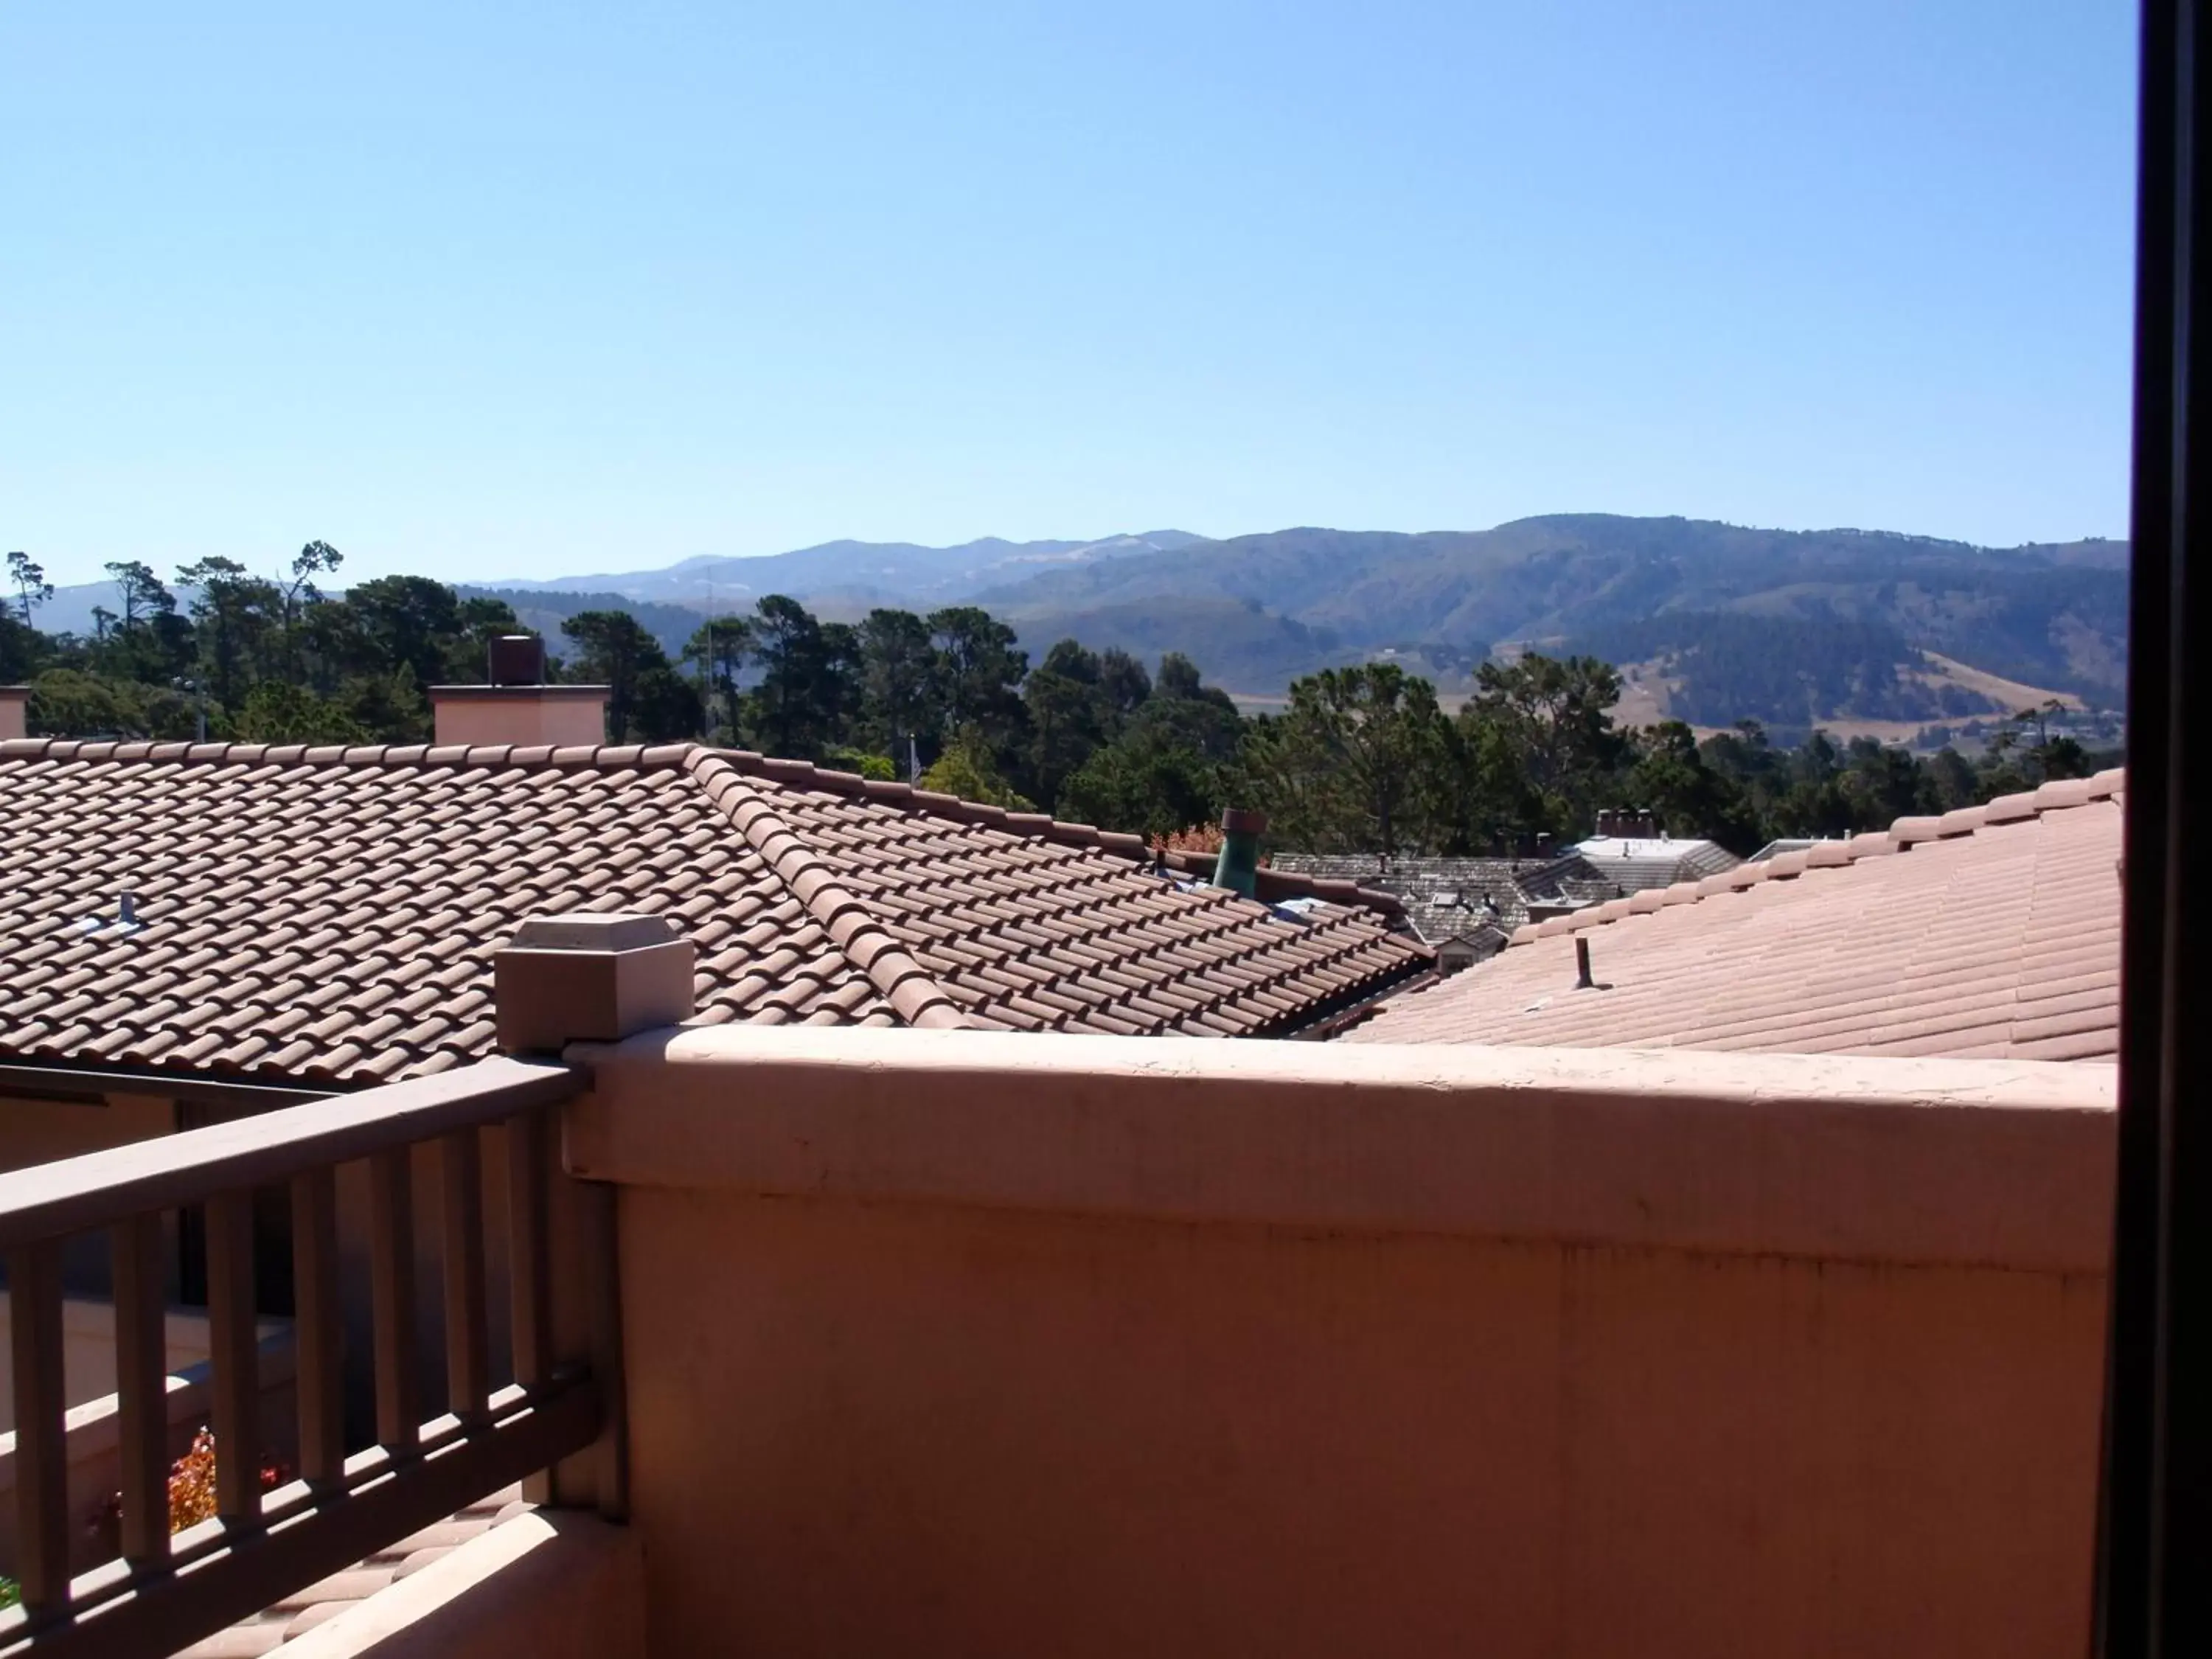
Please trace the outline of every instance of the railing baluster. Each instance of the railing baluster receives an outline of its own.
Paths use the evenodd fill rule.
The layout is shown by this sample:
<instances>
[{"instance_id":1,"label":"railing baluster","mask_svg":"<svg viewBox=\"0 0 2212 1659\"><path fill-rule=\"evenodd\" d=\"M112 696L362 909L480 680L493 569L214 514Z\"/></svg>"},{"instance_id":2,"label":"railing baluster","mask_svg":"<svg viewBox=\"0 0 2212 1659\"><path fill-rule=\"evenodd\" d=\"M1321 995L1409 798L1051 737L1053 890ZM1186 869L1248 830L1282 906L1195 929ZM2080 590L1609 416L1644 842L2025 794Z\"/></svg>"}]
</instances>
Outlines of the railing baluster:
<instances>
[{"instance_id":1,"label":"railing baluster","mask_svg":"<svg viewBox=\"0 0 2212 1659\"><path fill-rule=\"evenodd\" d=\"M514 1381L526 1387L544 1383L551 1372L550 1314L549 1285L546 1170L547 1113L531 1109L510 1118L506 1123L511 1312Z\"/></svg>"},{"instance_id":2,"label":"railing baluster","mask_svg":"<svg viewBox=\"0 0 2212 1659\"><path fill-rule=\"evenodd\" d=\"M342 1342L335 1169L325 1167L294 1176L291 1185L295 1294L295 1390L298 1406L300 1475L311 1485L325 1486L341 1479L343 1462Z\"/></svg>"},{"instance_id":3,"label":"railing baluster","mask_svg":"<svg viewBox=\"0 0 2212 1659\"><path fill-rule=\"evenodd\" d=\"M370 1160L372 1294L377 1425L379 1442L394 1449L415 1447L419 1438L420 1418L415 1298L415 1251L409 1150L404 1146L374 1154Z\"/></svg>"},{"instance_id":4,"label":"railing baluster","mask_svg":"<svg viewBox=\"0 0 2212 1659\"><path fill-rule=\"evenodd\" d=\"M472 1127L449 1133L441 1142L443 1301L448 1409L465 1419L482 1415L489 1395L486 1283L483 1216L483 1181L479 1131Z\"/></svg>"},{"instance_id":5,"label":"railing baluster","mask_svg":"<svg viewBox=\"0 0 2212 1659\"><path fill-rule=\"evenodd\" d=\"M0 1248L14 1304L9 1357L15 1407L15 1549L1 1565L20 1579L22 1609L0 1613L0 1646L88 1655L169 1652L241 1620L451 1513L476 1496L566 1463L598 1463L607 1400L586 1364L586 1324L550 1273L548 1238L562 1237L545 1171L546 1110L583 1086L580 1074L548 1065L497 1059L448 1076L382 1087L342 1103L283 1109L246 1125L197 1131L0 1175ZM117 1433L124 1559L102 1563L71 1583L67 1569L79 1517L69 1489L62 1281L66 1241L92 1232L108 1236L116 1299ZM185 1206L204 1220L218 1521L167 1533L167 1214ZM289 1182L292 1206L301 1481L265 1496L259 1488L267 1425L260 1421L254 1194ZM345 1458L337 1164L368 1161L379 1436L386 1444ZM464 1419L422 1423L410 1152L440 1143L447 1179L437 1200L454 1248L447 1262L454 1394ZM515 1142L519 1367L535 1386L489 1390L481 1127L522 1116Z\"/></svg>"},{"instance_id":6,"label":"railing baluster","mask_svg":"<svg viewBox=\"0 0 2212 1659\"><path fill-rule=\"evenodd\" d=\"M167 1557L169 1542L165 1256L161 1214L150 1212L116 1224L109 1230L114 1294L121 1553L134 1565L149 1565Z\"/></svg>"},{"instance_id":7,"label":"railing baluster","mask_svg":"<svg viewBox=\"0 0 2212 1659\"><path fill-rule=\"evenodd\" d=\"M46 1240L12 1250L8 1259L14 1395L18 1538L15 1574L25 1610L33 1620L60 1612L69 1596L68 1520L64 1413L65 1410L59 1241Z\"/></svg>"},{"instance_id":8,"label":"railing baluster","mask_svg":"<svg viewBox=\"0 0 2212 1659\"><path fill-rule=\"evenodd\" d=\"M228 1522L258 1521L260 1510L260 1464L258 1346L256 1323L252 1192L235 1190L211 1197L205 1206L213 1403L218 1515Z\"/></svg>"}]
</instances>

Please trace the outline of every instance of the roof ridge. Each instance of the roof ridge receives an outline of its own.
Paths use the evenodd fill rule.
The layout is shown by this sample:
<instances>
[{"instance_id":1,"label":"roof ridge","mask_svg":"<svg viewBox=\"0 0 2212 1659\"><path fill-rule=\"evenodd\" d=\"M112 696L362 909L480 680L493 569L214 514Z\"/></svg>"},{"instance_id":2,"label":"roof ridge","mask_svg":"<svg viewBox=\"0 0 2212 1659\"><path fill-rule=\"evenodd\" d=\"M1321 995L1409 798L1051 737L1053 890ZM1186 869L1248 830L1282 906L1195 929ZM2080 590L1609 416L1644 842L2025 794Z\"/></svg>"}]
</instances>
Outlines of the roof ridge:
<instances>
[{"instance_id":1,"label":"roof ridge","mask_svg":"<svg viewBox=\"0 0 2212 1659\"><path fill-rule=\"evenodd\" d=\"M560 768L672 769L682 766L698 744L566 745L373 744L355 745L44 738L0 740L0 759L157 761L189 763L350 766L408 765L448 768L549 765Z\"/></svg>"},{"instance_id":2,"label":"roof ridge","mask_svg":"<svg viewBox=\"0 0 2212 1659\"><path fill-rule=\"evenodd\" d=\"M873 780L804 762L781 759L744 750L712 750L740 771L793 787L817 788L884 804L903 805L957 823L977 823L1058 844L1125 855L1142 862L1154 855L1143 835L1101 830L1091 824L1058 820L1043 812L1025 813L890 781ZM1278 896L1310 896L1359 904L1389 915L1403 915L1404 904L1396 896L1348 881L1306 877L1261 867L1261 884L1291 890ZM1213 855L1168 851L1160 860L1188 873L1211 873Z\"/></svg>"},{"instance_id":3,"label":"roof ridge","mask_svg":"<svg viewBox=\"0 0 2212 1659\"><path fill-rule=\"evenodd\" d=\"M1090 824L1056 820L1048 813L1020 811L891 781L871 779L803 761L785 759L744 750L716 750L712 751L739 772L796 787L813 788L889 805L910 806L929 815L957 823L980 824L1058 843L1118 853L1141 859L1150 851L1143 836L1102 830Z\"/></svg>"},{"instance_id":4,"label":"roof ridge","mask_svg":"<svg viewBox=\"0 0 2212 1659\"><path fill-rule=\"evenodd\" d=\"M786 884L844 955L856 965L905 1022L913 1026L968 1028L972 1024L941 982L903 947L842 882L830 863L811 849L763 793L744 785L744 770L731 763L727 754L700 745L687 745L681 763L716 805L727 814L740 835Z\"/></svg>"},{"instance_id":5,"label":"roof ridge","mask_svg":"<svg viewBox=\"0 0 2212 1659\"><path fill-rule=\"evenodd\" d=\"M1791 879L1817 869L1847 867L1866 858L1909 852L1922 842L1963 838L1990 827L2023 822L2051 813L2112 799L2125 791L2125 768L2114 768L2083 778L2048 781L2033 790L1996 798L1987 803L1938 815L1907 815L1895 819L1887 830L1865 832L1838 841L1819 841L1808 848L1738 866L1720 874L1654 889L1540 923L1523 924L1508 941L1510 946L1606 926L1628 915L1646 913L1749 888L1766 880Z\"/></svg>"}]
</instances>

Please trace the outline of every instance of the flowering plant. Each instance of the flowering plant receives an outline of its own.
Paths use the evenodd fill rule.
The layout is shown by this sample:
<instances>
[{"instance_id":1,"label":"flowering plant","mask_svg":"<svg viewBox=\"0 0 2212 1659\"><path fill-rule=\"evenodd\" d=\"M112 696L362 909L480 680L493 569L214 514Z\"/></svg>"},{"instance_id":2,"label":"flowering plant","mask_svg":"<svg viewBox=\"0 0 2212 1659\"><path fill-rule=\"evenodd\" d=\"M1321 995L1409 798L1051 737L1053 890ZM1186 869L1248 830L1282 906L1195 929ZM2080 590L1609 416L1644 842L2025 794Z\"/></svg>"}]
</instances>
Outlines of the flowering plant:
<instances>
[{"instance_id":1,"label":"flowering plant","mask_svg":"<svg viewBox=\"0 0 2212 1659\"><path fill-rule=\"evenodd\" d=\"M1218 853L1224 842L1224 833L1216 824L1201 824L1163 835L1156 833L1150 838L1150 850L1156 854L1169 852Z\"/></svg>"},{"instance_id":2,"label":"flowering plant","mask_svg":"<svg viewBox=\"0 0 2212 1659\"><path fill-rule=\"evenodd\" d=\"M186 1453L173 1462L167 1480L170 1531L173 1534L215 1516L217 1511L216 1437L207 1425L198 1428ZM89 1529L106 1544L111 1552L118 1552L122 1498L118 1492L100 1501L88 1521ZM288 1468L276 1458L264 1455L259 1465L259 1490L265 1493L285 1483L291 1477Z\"/></svg>"}]
</instances>

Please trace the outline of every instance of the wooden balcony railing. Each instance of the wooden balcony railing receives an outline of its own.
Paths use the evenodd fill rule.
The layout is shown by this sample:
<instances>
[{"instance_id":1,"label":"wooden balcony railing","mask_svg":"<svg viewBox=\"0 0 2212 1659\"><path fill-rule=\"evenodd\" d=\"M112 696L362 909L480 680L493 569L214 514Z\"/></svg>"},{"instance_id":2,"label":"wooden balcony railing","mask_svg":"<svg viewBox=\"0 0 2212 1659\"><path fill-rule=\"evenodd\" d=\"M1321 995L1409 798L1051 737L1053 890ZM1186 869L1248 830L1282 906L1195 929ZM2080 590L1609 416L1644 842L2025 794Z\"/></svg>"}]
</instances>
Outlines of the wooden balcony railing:
<instances>
[{"instance_id":1,"label":"wooden balcony railing","mask_svg":"<svg viewBox=\"0 0 2212 1659\"><path fill-rule=\"evenodd\" d=\"M550 1110L586 1087L583 1073L560 1065L497 1058L455 1072L0 1176L0 1234L12 1301L20 1607L0 1614L0 1654L165 1655L237 1620L507 1484L543 1472L600 1441L613 1392L602 1317L562 1304L580 1293L551 1270L550 1226L600 1224L583 1250L602 1289L611 1282L608 1212L585 1201L551 1164ZM121 1466L121 1557L70 1578L71 1514L64 1463L61 1262L68 1239L105 1232L112 1266ZM204 1206L218 1516L171 1536L163 1346L165 1211ZM252 1220L252 1191L282 1182L290 1188L295 1312L298 1479L264 1492ZM376 1443L348 1455L343 1431L337 1168L368 1162ZM420 1387L410 1148L437 1141L447 1409L424 1420ZM513 1378L495 1387L488 1331L483 1144L502 1125Z\"/></svg>"}]
</instances>

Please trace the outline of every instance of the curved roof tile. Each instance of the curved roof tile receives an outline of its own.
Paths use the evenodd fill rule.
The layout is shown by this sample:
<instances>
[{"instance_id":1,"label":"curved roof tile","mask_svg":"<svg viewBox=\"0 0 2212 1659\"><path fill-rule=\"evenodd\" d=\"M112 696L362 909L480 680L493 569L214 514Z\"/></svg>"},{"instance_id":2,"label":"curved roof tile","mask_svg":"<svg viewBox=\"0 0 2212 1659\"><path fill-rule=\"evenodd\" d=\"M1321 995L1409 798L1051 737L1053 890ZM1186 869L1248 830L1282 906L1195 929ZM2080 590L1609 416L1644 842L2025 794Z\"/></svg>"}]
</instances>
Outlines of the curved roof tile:
<instances>
[{"instance_id":1,"label":"curved roof tile","mask_svg":"<svg viewBox=\"0 0 2212 1659\"><path fill-rule=\"evenodd\" d=\"M1622 1047L1661 1046L1808 1052L2104 1059L2117 1053L2123 773L2116 769L1942 816L1900 818L1891 829L1743 865L1726 874L1662 890L1656 906L1622 900L1518 931L1505 952L1444 982L1381 1003L1345 1040ZM1589 941L1597 990L1578 990L1571 934Z\"/></svg>"},{"instance_id":2,"label":"curved roof tile","mask_svg":"<svg viewBox=\"0 0 2212 1659\"><path fill-rule=\"evenodd\" d=\"M680 745L560 749L283 748L20 740L0 744L0 819L10 824L9 866L0 882L0 1058L331 1078L352 1084L440 1070L489 1051L490 956L529 915L584 908L665 914L696 946L699 1019L981 1025L1122 1032L1295 1031L1427 970L1431 957L1363 905L1326 907L1303 919L1150 868L1140 842L760 757ZM123 892L133 895L134 925L118 918Z\"/></svg>"}]
</instances>

